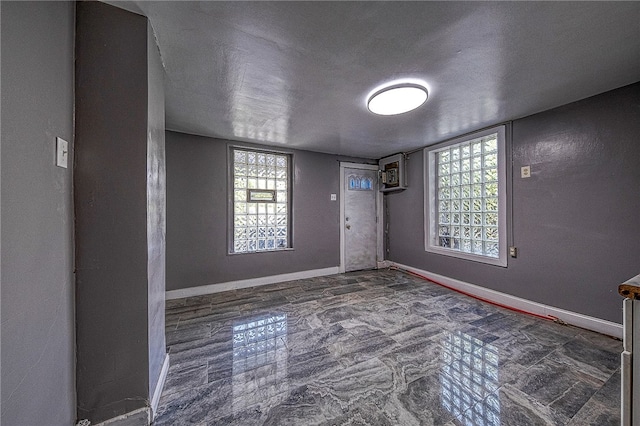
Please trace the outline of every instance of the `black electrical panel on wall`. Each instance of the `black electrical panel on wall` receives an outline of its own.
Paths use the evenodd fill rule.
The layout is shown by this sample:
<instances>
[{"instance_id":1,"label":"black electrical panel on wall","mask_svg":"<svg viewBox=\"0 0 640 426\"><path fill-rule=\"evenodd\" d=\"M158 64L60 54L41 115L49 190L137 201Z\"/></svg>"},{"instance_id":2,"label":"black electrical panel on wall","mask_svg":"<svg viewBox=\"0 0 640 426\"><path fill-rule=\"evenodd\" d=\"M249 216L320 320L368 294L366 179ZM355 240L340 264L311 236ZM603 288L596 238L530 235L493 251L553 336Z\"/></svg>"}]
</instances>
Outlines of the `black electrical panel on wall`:
<instances>
[{"instance_id":1,"label":"black electrical panel on wall","mask_svg":"<svg viewBox=\"0 0 640 426\"><path fill-rule=\"evenodd\" d=\"M406 156L402 152L379 160L380 192L386 192L403 190L407 187L406 180Z\"/></svg>"}]
</instances>

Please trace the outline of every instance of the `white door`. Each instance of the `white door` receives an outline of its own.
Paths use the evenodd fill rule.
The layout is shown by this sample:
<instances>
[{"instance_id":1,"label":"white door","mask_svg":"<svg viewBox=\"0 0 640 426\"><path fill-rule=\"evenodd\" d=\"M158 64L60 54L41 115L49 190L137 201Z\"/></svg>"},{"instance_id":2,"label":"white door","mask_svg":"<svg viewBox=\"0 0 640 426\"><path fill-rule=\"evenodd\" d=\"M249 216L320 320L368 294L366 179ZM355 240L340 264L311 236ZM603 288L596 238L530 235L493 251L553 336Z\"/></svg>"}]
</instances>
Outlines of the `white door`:
<instances>
[{"instance_id":1,"label":"white door","mask_svg":"<svg viewBox=\"0 0 640 426\"><path fill-rule=\"evenodd\" d=\"M342 225L343 245L343 265L346 272L351 271L376 268L378 257L378 226L377 222L379 193L378 188L377 166L352 164L348 166L342 165L342 186L341 191L343 203Z\"/></svg>"}]
</instances>

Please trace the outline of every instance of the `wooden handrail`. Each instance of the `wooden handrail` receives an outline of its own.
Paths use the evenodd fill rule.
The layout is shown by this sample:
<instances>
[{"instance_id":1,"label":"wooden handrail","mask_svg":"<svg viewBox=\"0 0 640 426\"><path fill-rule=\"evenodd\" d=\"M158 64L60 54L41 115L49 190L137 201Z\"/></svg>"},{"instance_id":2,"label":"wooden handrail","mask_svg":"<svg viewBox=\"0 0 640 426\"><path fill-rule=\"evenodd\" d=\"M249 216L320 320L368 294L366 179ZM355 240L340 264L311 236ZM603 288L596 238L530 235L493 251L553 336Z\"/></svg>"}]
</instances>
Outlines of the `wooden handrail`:
<instances>
[{"instance_id":1,"label":"wooden handrail","mask_svg":"<svg viewBox=\"0 0 640 426\"><path fill-rule=\"evenodd\" d=\"M618 286L618 290L620 295L626 298L640 300L640 275L637 275L626 282Z\"/></svg>"}]
</instances>

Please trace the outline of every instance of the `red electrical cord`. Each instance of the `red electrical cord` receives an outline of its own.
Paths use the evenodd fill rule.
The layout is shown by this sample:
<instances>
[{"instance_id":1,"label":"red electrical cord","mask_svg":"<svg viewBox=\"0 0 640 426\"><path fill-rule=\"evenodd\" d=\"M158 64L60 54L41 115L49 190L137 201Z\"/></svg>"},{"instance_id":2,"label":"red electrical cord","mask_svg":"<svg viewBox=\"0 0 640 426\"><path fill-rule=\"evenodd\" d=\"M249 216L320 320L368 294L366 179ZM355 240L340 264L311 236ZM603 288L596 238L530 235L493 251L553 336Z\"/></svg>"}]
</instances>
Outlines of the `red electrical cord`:
<instances>
[{"instance_id":1,"label":"red electrical cord","mask_svg":"<svg viewBox=\"0 0 640 426\"><path fill-rule=\"evenodd\" d=\"M447 285L417 273L399 268L395 266L390 266L389 269L397 270L409 274L433 283L462 294L487 303L507 309L520 313L529 315L543 319L557 322L561 322L558 318L550 315L544 315L538 314L503 304L487 299L478 296L461 290Z\"/></svg>"}]
</instances>

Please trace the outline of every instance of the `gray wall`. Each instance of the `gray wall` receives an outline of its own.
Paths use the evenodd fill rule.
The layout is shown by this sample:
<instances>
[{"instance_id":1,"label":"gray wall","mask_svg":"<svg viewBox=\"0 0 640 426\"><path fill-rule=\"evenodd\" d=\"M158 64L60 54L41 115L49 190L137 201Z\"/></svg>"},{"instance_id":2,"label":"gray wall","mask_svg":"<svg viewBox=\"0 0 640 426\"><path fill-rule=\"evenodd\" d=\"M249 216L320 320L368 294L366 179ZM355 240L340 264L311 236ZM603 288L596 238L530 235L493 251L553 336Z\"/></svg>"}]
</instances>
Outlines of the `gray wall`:
<instances>
[{"instance_id":1,"label":"gray wall","mask_svg":"<svg viewBox=\"0 0 640 426\"><path fill-rule=\"evenodd\" d=\"M640 209L640 142L640 83L514 121L512 143L513 175L512 185L513 231L509 241L519 249L518 258L509 260L507 269L425 252L423 234L423 161L421 152L411 155L408 163L409 187L406 191L386 195L389 221L389 259L401 263L542 303L614 322L621 323L621 299L617 293L617 285L640 271L640 221L637 213ZM531 165L532 178L520 179L520 167L524 165Z\"/></svg>"},{"instance_id":2,"label":"gray wall","mask_svg":"<svg viewBox=\"0 0 640 426\"><path fill-rule=\"evenodd\" d=\"M74 4L66 2L1 2L2 73L1 78L2 93L1 224L2 229L1 346L2 377L1 382L2 401L0 423L4 425L68 425L75 423L73 256L72 168L63 169L55 166L55 139L58 135L73 144L73 86Z\"/></svg>"},{"instance_id":3,"label":"gray wall","mask_svg":"<svg viewBox=\"0 0 640 426\"><path fill-rule=\"evenodd\" d=\"M293 234L294 250L288 251L229 255L227 238L228 220L227 160L228 146L232 142L173 132L166 132L167 165L167 291L230 281L339 266L339 201L330 201L330 193L339 194L339 160L358 161L331 155L292 150L294 167L293 188Z\"/></svg>"},{"instance_id":4,"label":"gray wall","mask_svg":"<svg viewBox=\"0 0 640 426\"><path fill-rule=\"evenodd\" d=\"M77 367L78 417L99 422L149 405L150 391L159 374L159 366L164 354L164 341L159 332L163 326L162 296L164 292L164 180L163 119L162 96L154 91L161 90L162 77L158 58L148 58L149 53L157 54L157 49L147 44L152 40L146 18L102 3L94 2L78 2L77 8L76 71L76 162L74 178L76 225L76 248Z\"/></svg>"}]
</instances>

